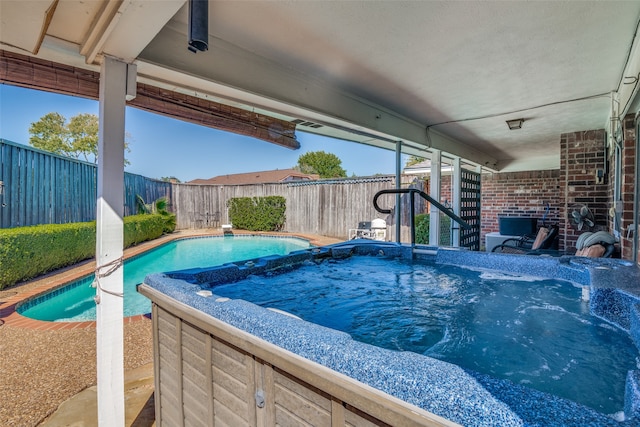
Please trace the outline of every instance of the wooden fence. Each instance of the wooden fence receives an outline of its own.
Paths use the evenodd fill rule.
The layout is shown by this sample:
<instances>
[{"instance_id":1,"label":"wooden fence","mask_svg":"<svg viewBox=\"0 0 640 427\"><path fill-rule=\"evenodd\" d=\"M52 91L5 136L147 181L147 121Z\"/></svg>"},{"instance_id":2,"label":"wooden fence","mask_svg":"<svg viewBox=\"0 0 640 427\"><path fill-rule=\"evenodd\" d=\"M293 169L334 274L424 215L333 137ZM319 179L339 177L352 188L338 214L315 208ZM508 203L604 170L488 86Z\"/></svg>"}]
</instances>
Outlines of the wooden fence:
<instances>
[{"instance_id":1,"label":"wooden fence","mask_svg":"<svg viewBox=\"0 0 640 427\"><path fill-rule=\"evenodd\" d=\"M348 228L356 228L359 222L380 218L384 219L391 231L395 222L393 215L384 215L377 212L372 205L374 194L380 190L395 187L395 178L391 176L297 182L230 186L195 185L191 184L174 184L172 198L174 211L177 215L177 229L217 227L229 221L227 210L227 201L232 198L241 197L257 197L277 195L286 198L286 216L285 231L309 233L347 239ZM402 199L404 216L401 224L409 224L408 215L409 201L406 197ZM395 200L393 194L387 199L381 199L381 205L385 207L395 207ZM425 207L421 199L416 199L416 210L421 213Z\"/></svg>"},{"instance_id":2,"label":"wooden fence","mask_svg":"<svg viewBox=\"0 0 640 427\"><path fill-rule=\"evenodd\" d=\"M139 175L125 173L125 193L124 208L125 216L137 213L136 196L140 195L148 204L163 196L168 199L169 209L177 215L177 229L214 228L228 222L227 203L229 199L239 197L283 196L287 202L285 231L315 234L347 239L349 229L357 228L359 222L380 218L386 220L388 228L387 240L395 239L395 215L384 215L375 211L372 203L374 195L380 190L395 188L395 176L390 176L231 186L176 184L150 179ZM95 220L96 215L97 169L94 164L68 158L0 139L0 228L7 228L40 224L80 222ZM409 200L406 196L402 198L402 241L409 241ZM394 195L380 199L381 206L391 208L395 206ZM416 198L416 214L424 211L424 201ZM411 185L421 187L422 181Z\"/></svg>"},{"instance_id":3,"label":"wooden fence","mask_svg":"<svg viewBox=\"0 0 640 427\"><path fill-rule=\"evenodd\" d=\"M0 228L6 228L42 224L79 222L95 220L96 216L97 168L94 164L68 158L5 140L0 139ZM125 173L125 190L124 211L126 216L137 213L136 195L141 195L147 204L161 197L171 198L171 184L137 175Z\"/></svg>"}]
</instances>

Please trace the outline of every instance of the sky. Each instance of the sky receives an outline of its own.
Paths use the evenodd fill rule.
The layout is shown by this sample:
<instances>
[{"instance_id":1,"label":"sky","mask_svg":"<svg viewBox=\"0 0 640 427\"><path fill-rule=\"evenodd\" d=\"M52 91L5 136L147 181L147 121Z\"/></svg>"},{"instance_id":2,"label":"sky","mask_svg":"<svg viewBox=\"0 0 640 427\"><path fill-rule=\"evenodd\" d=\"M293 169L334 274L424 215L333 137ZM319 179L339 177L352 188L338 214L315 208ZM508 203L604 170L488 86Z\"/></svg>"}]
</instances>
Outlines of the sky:
<instances>
[{"instance_id":1,"label":"sky","mask_svg":"<svg viewBox=\"0 0 640 427\"><path fill-rule=\"evenodd\" d=\"M126 107L125 129L130 134L129 145L131 152L125 154L130 163L125 171L156 179L173 176L184 182L199 178L205 179L220 175L290 168L296 165L300 155L310 151L323 151L334 154L339 158L348 176L372 176L376 174L395 174L395 152L365 145L316 135L296 130L297 138L302 147L296 151L254 138L200 126L133 108ZM98 114L98 101L90 100L0 84L0 138L25 145L29 143L29 125L48 113L58 112L68 119L80 113Z\"/></svg>"}]
</instances>

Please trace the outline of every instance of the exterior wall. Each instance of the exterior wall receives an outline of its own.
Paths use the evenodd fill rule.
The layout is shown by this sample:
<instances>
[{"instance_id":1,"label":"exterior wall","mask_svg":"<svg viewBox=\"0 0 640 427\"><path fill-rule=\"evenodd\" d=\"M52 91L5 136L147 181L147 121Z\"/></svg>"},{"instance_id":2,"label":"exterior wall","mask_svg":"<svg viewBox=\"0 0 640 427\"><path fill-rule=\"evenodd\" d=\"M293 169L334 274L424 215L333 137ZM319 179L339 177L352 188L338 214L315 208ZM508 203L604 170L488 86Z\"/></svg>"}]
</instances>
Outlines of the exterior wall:
<instances>
[{"instance_id":1,"label":"exterior wall","mask_svg":"<svg viewBox=\"0 0 640 427\"><path fill-rule=\"evenodd\" d=\"M441 178L440 203L446 206L452 206L452 187L451 189L452 175L442 175ZM423 186L425 189L429 189L429 177L427 176L417 181L421 180L424 182ZM426 202L423 213L429 213L431 210L431 205Z\"/></svg>"},{"instance_id":2,"label":"exterior wall","mask_svg":"<svg viewBox=\"0 0 640 427\"><path fill-rule=\"evenodd\" d=\"M634 196L636 189L635 185L636 145L636 129L634 115L632 114L626 116L623 122L623 136L624 134L622 157L622 178L621 195L623 208L620 235L621 257L625 259L633 259L633 239L637 237L637 233L628 232L630 226L635 223L633 214L634 208ZM610 196L613 201L613 187L611 183ZM610 228L613 229L613 224L610 219Z\"/></svg>"},{"instance_id":3,"label":"exterior wall","mask_svg":"<svg viewBox=\"0 0 640 427\"><path fill-rule=\"evenodd\" d=\"M582 205L587 205L594 215L597 229L608 230L608 214L611 201L607 182L611 175L598 183L596 179L597 170L607 171L605 148L605 130L599 130L581 131L563 134L560 136L561 167L559 184L564 196L564 204L561 215L564 220L570 212ZM568 221L564 221L564 226L559 231L564 244L564 248L568 250L575 250L575 244L579 234L583 232L578 230Z\"/></svg>"},{"instance_id":4,"label":"exterior wall","mask_svg":"<svg viewBox=\"0 0 640 427\"><path fill-rule=\"evenodd\" d=\"M536 217L540 226L548 203L550 210L546 219L546 224L563 224L565 218L560 214L563 210L563 203L560 184L560 170L548 170L546 171L538 171L486 174L482 176L481 212L482 222L481 239L484 243L486 233L499 232L498 217Z\"/></svg>"},{"instance_id":5,"label":"exterior wall","mask_svg":"<svg viewBox=\"0 0 640 427\"><path fill-rule=\"evenodd\" d=\"M552 206L546 222L560 224L560 249L569 252L575 251L575 243L580 232L566 220L572 210L581 205L587 205L594 215L597 230L613 231L614 227L613 220L609 213L610 208L614 206L614 187L615 165L613 149L605 150L606 138L605 130L596 130L572 132L560 135L561 165L560 170L488 174L483 175L482 187L482 240L487 233L498 231L498 216L532 216L541 219L547 202ZM623 123L624 136L622 156L621 193L622 202L620 238L621 258L632 259L634 233L629 231L629 227L634 223L633 204L636 187L634 174L636 161L635 155L636 131L634 116L628 114ZM596 179L598 169L604 171L604 180L600 182Z\"/></svg>"}]
</instances>

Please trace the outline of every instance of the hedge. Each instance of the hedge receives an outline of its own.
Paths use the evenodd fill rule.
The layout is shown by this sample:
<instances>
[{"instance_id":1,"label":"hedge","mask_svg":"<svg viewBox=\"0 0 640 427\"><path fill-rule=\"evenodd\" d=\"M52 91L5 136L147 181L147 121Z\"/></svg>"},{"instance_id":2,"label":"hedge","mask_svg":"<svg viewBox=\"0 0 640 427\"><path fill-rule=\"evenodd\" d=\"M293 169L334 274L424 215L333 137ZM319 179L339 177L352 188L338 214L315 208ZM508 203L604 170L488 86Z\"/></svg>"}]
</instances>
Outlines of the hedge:
<instances>
[{"instance_id":1,"label":"hedge","mask_svg":"<svg viewBox=\"0 0 640 427\"><path fill-rule=\"evenodd\" d=\"M417 214L414 219L415 231L415 242L418 244L429 244L430 214Z\"/></svg>"},{"instance_id":2,"label":"hedge","mask_svg":"<svg viewBox=\"0 0 640 427\"><path fill-rule=\"evenodd\" d=\"M53 270L74 264L81 261L95 257L96 243L96 221L88 222L64 224L51 224L4 229L0 229L0 290L21 281L33 278ZM128 247L147 240L151 240L162 236L165 225L165 218L161 215L135 215L124 218L124 248Z\"/></svg>"},{"instance_id":3,"label":"hedge","mask_svg":"<svg viewBox=\"0 0 640 427\"><path fill-rule=\"evenodd\" d=\"M419 214L415 216L415 242L418 244L429 244L430 214ZM448 246L451 244L449 231L451 225L451 221L450 217L442 215L441 218L441 227L440 246ZM446 230L447 232L443 234L441 230Z\"/></svg>"},{"instance_id":4,"label":"hedge","mask_svg":"<svg viewBox=\"0 0 640 427\"><path fill-rule=\"evenodd\" d=\"M234 227L240 229L254 231L281 231L284 227L285 222L286 200L283 196L269 196L265 197L254 197L232 198L228 201L229 213L230 220Z\"/></svg>"},{"instance_id":5,"label":"hedge","mask_svg":"<svg viewBox=\"0 0 640 427\"><path fill-rule=\"evenodd\" d=\"M154 239L162 236L165 226L165 217L160 214L142 214L138 215L128 216L124 218L124 248L132 246L145 241Z\"/></svg>"}]
</instances>

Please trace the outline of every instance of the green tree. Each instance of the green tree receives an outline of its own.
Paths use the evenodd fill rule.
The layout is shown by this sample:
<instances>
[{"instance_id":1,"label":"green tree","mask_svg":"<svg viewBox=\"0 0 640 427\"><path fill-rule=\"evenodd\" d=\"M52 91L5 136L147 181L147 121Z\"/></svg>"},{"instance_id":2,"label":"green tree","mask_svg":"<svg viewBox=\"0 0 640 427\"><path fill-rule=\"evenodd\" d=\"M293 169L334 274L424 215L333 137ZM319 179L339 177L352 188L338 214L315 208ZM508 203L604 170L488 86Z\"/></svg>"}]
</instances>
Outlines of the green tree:
<instances>
[{"instance_id":1,"label":"green tree","mask_svg":"<svg viewBox=\"0 0 640 427\"><path fill-rule=\"evenodd\" d=\"M98 135L99 121L96 115L84 113L72 117L67 125L68 137L74 152L83 156L85 161L89 161L89 156L93 156L96 160L98 156Z\"/></svg>"},{"instance_id":2,"label":"green tree","mask_svg":"<svg viewBox=\"0 0 640 427\"><path fill-rule=\"evenodd\" d=\"M420 163L427 159L425 159L425 158L413 155L411 155L407 160L405 166L406 167L412 166Z\"/></svg>"},{"instance_id":3,"label":"green tree","mask_svg":"<svg viewBox=\"0 0 640 427\"><path fill-rule=\"evenodd\" d=\"M300 156L296 168L304 173L311 174L317 174L322 178L331 178L346 177L347 175L345 170L341 166L341 160L336 155L322 151L317 151L313 152L308 152Z\"/></svg>"},{"instance_id":4,"label":"green tree","mask_svg":"<svg viewBox=\"0 0 640 427\"><path fill-rule=\"evenodd\" d=\"M74 116L67 122L64 116L56 112L52 112L43 116L36 122L31 123L29 130L31 136L29 142L33 147L54 153L78 159L82 157L86 161L98 162L98 137L99 123L97 115L85 113ZM130 152L128 141L131 135L125 133L125 151ZM125 165L130 163L125 158Z\"/></svg>"},{"instance_id":5,"label":"green tree","mask_svg":"<svg viewBox=\"0 0 640 427\"><path fill-rule=\"evenodd\" d=\"M174 176L165 176L160 178L161 181L168 182L181 183L181 180L179 179Z\"/></svg>"},{"instance_id":6,"label":"green tree","mask_svg":"<svg viewBox=\"0 0 640 427\"><path fill-rule=\"evenodd\" d=\"M51 112L40 118L40 120L31 124L28 131L31 135L29 142L33 147L54 153L68 156L71 148L68 142L66 127L66 119L59 113Z\"/></svg>"}]
</instances>

